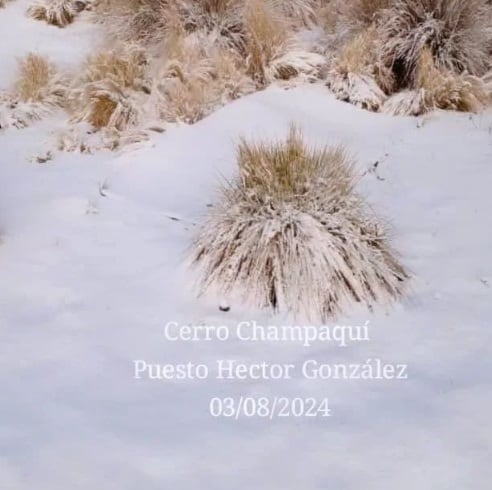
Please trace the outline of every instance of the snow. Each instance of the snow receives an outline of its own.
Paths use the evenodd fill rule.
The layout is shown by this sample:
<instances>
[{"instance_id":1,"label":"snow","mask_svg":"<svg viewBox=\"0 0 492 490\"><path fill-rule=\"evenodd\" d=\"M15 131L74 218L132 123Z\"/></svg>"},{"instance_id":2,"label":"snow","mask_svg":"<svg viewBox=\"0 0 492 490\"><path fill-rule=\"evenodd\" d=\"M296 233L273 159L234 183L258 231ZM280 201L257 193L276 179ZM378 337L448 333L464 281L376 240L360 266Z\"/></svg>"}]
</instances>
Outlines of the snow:
<instances>
[{"instance_id":1,"label":"snow","mask_svg":"<svg viewBox=\"0 0 492 490\"><path fill-rule=\"evenodd\" d=\"M491 458L492 278L490 210L492 206L492 114L472 115L437 112L420 119L373 114L336 100L324 86L311 85L287 90L273 87L230 104L195 125L171 127L145 148L120 154L101 152L91 156L57 152L53 161L40 165L28 161L60 123L59 115L24 130L0 132L0 228L0 488L7 490L237 489L404 490L489 490L492 479ZM230 312L220 312L216 301L191 294L192 272L184 266L192 237L214 199L217 183L234 175L235 143L240 136L284 137L292 121L300 126L311 144L344 144L357 157L361 191L392 225L395 245L414 277L407 297L391 311L354 311L335 323L359 326L369 319L371 341L343 347L320 343L308 348L289 342L168 342L162 336L166 322L233 326L243 320L282 325L292 324L292 319L244 309L232 302ZM408 380L357 380L223 381L168 381L133 379L133 359L157 363L204 362L213 366L218 359L302 364L307 358L326 363L363 363L371 357L408 365ZM327 418L224 419L211 417L207 408L211 397L258 395L329 398L334 416ZM62 62L70 49L81 58L84 48L69 42L88 28L82 22L59 32L23 19L24 40L0 46L1 83L8 81L12 63L35 39L45 52L58 52ZM0 12L0 29L9 28L25 2L18 0ZM12 26L6 38L14 39Z\"/></svg>"}]
</instances>

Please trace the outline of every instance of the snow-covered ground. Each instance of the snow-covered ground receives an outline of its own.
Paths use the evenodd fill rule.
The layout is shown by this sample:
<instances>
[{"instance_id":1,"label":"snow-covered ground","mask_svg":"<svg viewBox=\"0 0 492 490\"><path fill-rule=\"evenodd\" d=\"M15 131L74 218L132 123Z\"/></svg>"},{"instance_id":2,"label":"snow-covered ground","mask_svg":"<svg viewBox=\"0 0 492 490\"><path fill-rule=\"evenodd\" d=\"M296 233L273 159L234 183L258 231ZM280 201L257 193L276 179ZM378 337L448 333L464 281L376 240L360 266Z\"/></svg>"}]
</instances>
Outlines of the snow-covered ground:
<instances>
[{"instance_id":1,"label":"snow-covered ground","mask_svg":"<svg viewBox=\"0 0 492 490\"><path fill-rule=\"evenodd\" d=\"M49 119L24 130L8 130L0 134L0 490L161 490L165 489L354 490L489 490L492 479L492 378L492 230L490 221L492 168L492 113L477 115L435 113L422 119L398 118L369 113L335 100L325 87L315 85L287 90L274 87L232 103L193 126L172 127L145 148L117 155L105 151L92 156L57 153L54 160L42 165L29 162L60 118ZM166 322L233 326L244 320L285 326L292 320L231 305L231 312L220 312L217 303L207 298L196 299L190 290L193 275L183 266L192 237L214 199L218 181L235 173L235 144L240 136L284 137L292 121L302 127L308 141L318 145L343 143L357 157L361 191L392 224L395 245L414 277L404 301L389 312L355 311L335 323L358 326L369 320L371 341L342 346L319 342L308 348L293 342L168 342L163 337ZM162 364L188 362L213 364L221 359L302 365L308 358L324 363L362 363L375 358L408 365L407 380L308 380L298 376L288 381L249 380L241 381L205 380L171 381L134 379L134 359ZM330 418L213 418L208 411L211 397L251 395L329 398L333 414ZM0 52L1 84L8 82L4 70L27 48L26 38L17 44L15 36L32 36L42 53L46 27L26 19L19 31L11 23L22 12L20 0L0 12L0 30L9 34ZM88 27L77 23L47 39L47 52L64 60L68 49L83 55L83 47L70 44Z\"/></svg>"}]
</instances>

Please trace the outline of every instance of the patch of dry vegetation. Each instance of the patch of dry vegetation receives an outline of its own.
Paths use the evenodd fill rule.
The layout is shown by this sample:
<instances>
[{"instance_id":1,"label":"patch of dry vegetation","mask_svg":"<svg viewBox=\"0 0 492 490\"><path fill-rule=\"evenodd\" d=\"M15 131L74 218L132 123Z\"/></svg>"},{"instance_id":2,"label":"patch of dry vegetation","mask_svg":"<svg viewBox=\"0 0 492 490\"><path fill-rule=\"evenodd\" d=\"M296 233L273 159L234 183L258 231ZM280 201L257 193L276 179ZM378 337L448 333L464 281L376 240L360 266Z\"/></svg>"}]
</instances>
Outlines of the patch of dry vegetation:
<instances>
[{"instance_id":1,"label":"patch of dry vegetation","mask_svg":"<svg viewBox=\"0 0 492 490\"><path fill-rule=\"evenodd\" d=\"M372 26L363 30L342 47L332 60L331 67L327 79L327 84L338 98L368 110L377 111L384 102L393 85L393 78L390 71L379 66L376 51L378 42L376 29Z\"/></svg>"},{"instance_id":2,"label":"patch of dry vegetation","mask_svg":"<svg viewBox=\"0 0 492 490\"><path fill-rule=\"evenodd\" d=\"M378 303L386 304L400 297L408 275L390 248L384 228L361 197L354 192L355 179L352 163L341 148L312 149L307 146L298 130L293 128L286 142L253 143L242 141L238 149L239 177L233 182L223 186L220 201L197 237L193 250L193 262L198 269L200 292L214 291L219 294L239 296L248 305L284 310L303 317L324 320L340 313L354 302L360 302L370 307Z\"/></svg>"},{"instance_id":3,"label":"patch of dry vegetation","mask_svg":"<svg viewBox=\"0 0 492 490\"><path fill-rule=\"evenodd\" d=\"M121 131L138 124L143 104L149 89L147 88L144 80L147 60L143 50L136 46L128 46L105 51L89 57L86 63L83 75L72 90L70 96L70 107L73 114L73 120L77 122L87 122L97 129L109 128Z\"/></svg>"},{"instance_id":4,"label":"patch of dry vegetation","mask_svg":"<svg viewBox=\"0 0 492 490\"><path fill-rule=\"evenodd\" d=\"M67 26L84 8L93 10L92 20L103 24L112 47L91 55L79 74L75 74L65 97L66 84L49 82L50 98L39 88L39 95L45 101L36 103L32 94L29 104L37 109L26 120L43 113L42 108L62 105L70 111L73 123L90 125L92 129L132 140L148 127L161 128L165 122L195 123L229 101L277 82L286 83L311 82L322 79L338 98L369 110L400 114L420 114L433 109L477 111L489 104L491 99L492 39L492 10L486 0L297 0L289 2L282 0L96 0L46 0L30 7L29 15L60 27ZM46 67L31 60L31 69L40 71L26 75L7 105L23 103L29 90L29 81L49 77Z\"/></svg>"},{"instance_id":5,"label":"patch of dry vegetation","mask_svg":"<svg viewBox=\"0 0 492 490\"><path fill-rule=\"evenodd\" d=\"M162 48L161 57L157 62L153 91L156 94L160 111L159 117L167 121L193 123L201 119L218 107L229 101L255 90L254 82L248 77L237 56L234 52L223 47L215 46L200 36L185 36L178 33L174 36L169 38Z\"/></svg>"},{"instance_id":6,"label":"patch of dry vegetation","mask_svg":"<svg viewBox=\"0 0 492 490\"><path fill-rule=\"evenodd\" d=\"M28 8L27 13L29 16L37 20L44 21L49 24L59 27L64 27L73 22L76 16L90 5L92 0L43 0L45 1L35 3Z\"/></svg>"},{"instance_id":7,"label":"patch of dry vegetation","mask_svg":"<svg viewBox=\"0 0 492 490\"><path fill-rule=\"evenodd\" d=\"M335 1L335 6L339 11L337 29L348 37L334 54L328 76L327 83L337 97L369 110L381 110L388 113L417 115L435 109L441 109L476 112L490 104L490 94L484 74L492 67L492 12L486 0L473 0L465 2L458 0L349 0L342 2Z\"/></svg>"},{"instance_id":8,"label":"patch of dry vegetation","mask_svg":"<svg viewBox=\"0 0 492 490\"><path fill-rule=\"evenodd\" d=\"M379 19L383 10L389 7L392 1L393 0L344 0L337 3L340 16L340 20L345 23L348 27L357 31L368 28L374 25Z\"/></svg>"},{"instance_id":9,"label":"patch of dry vegetation","mask_svg":"<svg viewBox=\"0 0 492 490\"><path fill-rule=\"evenodd\" d=\"M312 80L318 78L321 69L325 62L323 57L315 53L304 50L292 36L288 21L267 2L263 0L249 0L244 15L244 26L245 32L244 55L247 65L247 72L257 83L261 87L269 84L278 79L285 80L303 75Z\"/></svg>"},{"instance_id":10,"label":"patch of dry vegetation","mask_svg":"<svg viewBox=\"0 0 492 490\"><path fill-rule=\"evenodd\" d=\"M32 121L37 120L59 108L63 107L65 103L67 90L67 79L60 73L56 69L46 58L30 52L26 57L20 61L18 75L11 92L3 93L0 99L6 113L4 125L20 128L28 126Z\"/></svg>"},{"instance_id":11,"label":"patch of dry vegetation","mask_svg":"<svg viewBox=\"0 0 492 490\"><path fill-rule=\"evenodd\" d=\"M385 11L380 23L379 31L380 41L380 57L383 63L394 72L399 88L415 88L416 84L419 59L425 49L429 50L437 68L444 69L456 74L467 73L476 76L484 75L490 63L489 52L491 46L490 27L490 8L484 0L393 0L391 6Z\"/></svg>"},{"instance_id":12,"label":"patch of dry vegetation","mask_svg":"<svg viewBox=\"0 0 492 490\"><path fill-rule=\"evenodd\" d=\"M491 103L491 97L486 85L480 78L467 74L457 74L443 68L437 68L431 50L427 49L422 52L417 65L415 85L416 89L403 91L390 98L383 107L384 112L396 115L420 115L436 109L449 110L465 112L478 112Z\"/></svg>"}]
</instances>

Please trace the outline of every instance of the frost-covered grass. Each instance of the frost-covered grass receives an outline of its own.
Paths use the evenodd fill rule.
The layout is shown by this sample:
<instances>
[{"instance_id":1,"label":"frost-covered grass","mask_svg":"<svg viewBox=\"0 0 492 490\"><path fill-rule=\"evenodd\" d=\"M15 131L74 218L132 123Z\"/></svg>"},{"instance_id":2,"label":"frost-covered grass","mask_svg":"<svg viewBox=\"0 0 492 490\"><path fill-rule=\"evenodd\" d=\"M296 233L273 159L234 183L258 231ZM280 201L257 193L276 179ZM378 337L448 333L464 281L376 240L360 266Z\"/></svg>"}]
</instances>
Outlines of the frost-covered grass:
<instances>
[{"instance_id":1,"label":"frost-covered grass","mask_svg":"<svg viewBox=\"0 0 492 490\"><path fill-rule=\"evenodd\" d=\"M358 302L370 307L378 303L385 304L399 298L408 276L389 246L384 227L354 190L355 178L352 162L342 148L308 148L299 130L292 128L287 141L261 143L242 141L238 149L239 176L236 181L223 187L221 198L196 240L193 252L193 260L200 270L200 287L203 292L212 289L226 296L232 294L240 296L251 306L272 308L290 312L301 317L324 321L344 311L352 304Z\"/></svg>"},{"instance_id":2,"label":"frost-covered grass","mask_svg":"<svg viewBox=\"0 0 492 490\"><path fill-rule=\"evenodd\" d=\"M437 67L459 74L465 72L477 76L483 76L490 65L491 31L491 21L490 8L484 0L403 0L394 0L391 6L385 11L380 23L379 32L381 38L380 49L380 56L384 64L392 69L399 87L415 88L419 59L424 49L428 49Z\"/></svg>"},{"instance_id":3,"label":"frost-covered grass","mask_svg":"<svg viewBox=\"0 0 492 490\"><path fill-rule=\"evenodd\" d=\"M478 112L491 104L492 32L492 12L486 0L472 0L468 2L436 0L333 0L329 1L313 0L175 0L101 0L97 2L68 0L48 0L30 6L28 14L60 27L76 21L96 23L105 34L106 43L95 46L85 62L68 74L72 80L62 104L74 124L89 123L94 131L108 132L120 138L133 140L136 134L144 135L149 127L165 128L167 123L196 123L232 100L274 84L290 87L303 83L324 83L338 98L368 110L393 114L417 115L437 109ZM111 56L116 59L139 49L146 61L139 66L140 74L135 83L122 83L117 74L108 72L92 79L87 70L96 59ZM39 101L38 107L19 124L9 125L21 127L51 111ZM10 114L15 88L1 95L0 112ZM73 127L68 133L81 134L78 128ZM91 12L78 15L83 9Z\"/></svg>"},{"instance_id":4,"label":"frost-covered grass","mask_svg":"<svg viewBox=\"0 0 492 490\"><path fill-rule=\"evenodd\" d=\"M37 20L44 21L49 24L59 27L64 27L72 23L77 15L91 4L93 0L40 0L29 6L27 13L29 16Z\"/></svg>"}]
</instances>

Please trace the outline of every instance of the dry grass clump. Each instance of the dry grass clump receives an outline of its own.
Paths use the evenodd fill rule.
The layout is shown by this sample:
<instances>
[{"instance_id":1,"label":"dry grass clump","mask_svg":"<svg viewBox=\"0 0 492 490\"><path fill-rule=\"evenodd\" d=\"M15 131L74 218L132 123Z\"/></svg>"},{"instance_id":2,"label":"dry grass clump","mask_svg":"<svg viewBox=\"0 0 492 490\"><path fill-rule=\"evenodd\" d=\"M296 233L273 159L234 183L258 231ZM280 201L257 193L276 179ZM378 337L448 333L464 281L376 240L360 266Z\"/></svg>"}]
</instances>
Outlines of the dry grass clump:
<instances>
[{"instance_id":1,"label":"dry grass clump","mask_svg":"<svg viewBox=\"0 0 492 490\"><path fill-rule=\"evenodd\" d=\"M424 49L429 49L437 68L459 74L467 72L472 75L481 76L487 71L490 59L489 54L491 37L490 8L484 0L393 0L389 8L384 10L379 27L381 62L391 69L400 88L416 88L418 63Z\"/></svg>"},{"instance_id":2,"label":"dry grass clump","mask_svg":"<svg viewBox=\"0 0 492 490\"><path fill-rule=\"evenodd\" d=\"M104 0L95 10L102 19L106 19L110 29L119 39L130 39L147 45L156 46L179 33L184 36L191 35L198 36L210 44L209 48L216 47L232 50L236 56L240 56L247 67L247 72L261 87L277 79L286 79L303 74L310 78L317 77L320 67L326 63L323 57L304 48L296 38L297 32L314 12L311 0L297 0L288 4L275 0L124 0L118 3L114 0Z\"/></svg>"},{"instance_id":3,"label":"dry grass clump","mask_svg":"<svg viewBox=\"0 0 492 490\"><path fill-rule=\"evenodd\" d=\"M16 84L16 90L21 101L26 102L38 102L42 101L46 94L46 90L53 76L53 68L50 64L47 59L33 53L29 53L20 63L19 75Z\"/></svg>"},{"instance_id":4,"label":"dry grass clump","mask_svg":"<svg viewBox=\"0 0 492 490\"><path fill-rule=\"evenodd\" d=\"M261 87L269 84L278 79L285 80L302 75L309 80L314 80L319 77L322 68L326 62L323 56L305 49L301 45L292 34L288 21L267 2L260 0L249 0L244 14L245 36L244 57L247 64L247 72L257 83Z\"/></svg>"},{"instance_id":5,"label":"dry grass clump","mask_svg":"<svg viewBox=\"0 0 492 490\"><path fill-rule=\"evenodd\" d=\"M71 92L71 107L74 122L88 122L97 129L106 128L112 128L121 131L139 122L144 100L149 91L144 79L148 59L140 48L131 45L102 52L90 57L87 61L83 75Z\"/></svg>"},{"instance_id":6,"label":"dry grass clump","mask_svg":"<svg viewBox=\"0 0 492 490\"><path fill-rule=\"evenodd\" d=\"M43 2L39 2L32 5L28 8L27 12L29 16L37 20L45 21L49 24L60 27L64 27L72 23L77 15L82 11L88 7L92 0L44 0Z\"/></svg>"},{"instance_id":7,"label":"dry grass clump","mask_svg":"<svg viewBox=\"0 0 492 490\"><path fill-rule=\"evenodd\" d=\"M344 0L338 2L337 8L338 8L340 15L340 21L345 24L348 28L358 30L367 28L375 24L378 20L382 11L390 6L392 0Z\"/></svg>"},{"instance_id":8,"label":"dry grass clump","mask_svg":"<svg viewBox=\"0 0 492 490\"><path fill-rule=\"evenodd\" d=\"M149 44L162 41L166 34L170 20L170 9L175 2L164 0L100 0L96 2L94 10L94 21L103 23L111 36L121 41L134 42Z\"/></svg>"},{"instance_id":9,"label":"dry grass clump","mask_svg":"<svg viewBox=\"0 0 492 490\"><path fill-rule=\"evenodd\" d=\"M2 8L6 6L6 4L14 0L0 0L0 8Z\"/></svg>"},{"instance_id":10,"label":"dry grass clump","mask_svg":"<svg viewBox=\"0 0 492 490\"><path fill-rule=\"evenodd\" d=\"M295 315L324 320L341 312L354 301L369 305L391 302L401 296L408 275L391 250L385 231L362 198L354 192L355 178L352 163L341 148L310 149L305 143L300 132L294 128L285 142L250 143L243 140L238 149L239 178L222 188L221 199L199 234L194 245L192 258L199 271L199 282L202 293L213 289L217 294L237 295L250 305L291 311Z\"/></svg>"},{"instance_id":11,"label":"dry grass clump","mask_svg":"<svg viewBox=\"0 0 492 490\"><path fill-rule=\"evenodd\" d=\"M206 116L216 108L230 101L255 90L255 86L252 80L246 74L237 56L231 51L219 46L214 47L210 42L200 36L185 36L178 33L174 36L169 38L162 48L162 55L155 68L153 91L156 95L159 103L159 117L167 121L176 122L194 123Z\"/></svg>"},{"instance_id":12,"label":"dry grass clump","mask_svg":"<svg viewBox=\"0 0 492 490\"><path fill-rule=\"evenodd\" d=\"M40 55L30 53L20 61L17 79L11 92L2 94L1 101L5 111L3 126L13 126L19 128L27 127L32 121L37 120L61 107L65 104L67 88L67 79L57 71L49 61Z\"/></svg>"},{"instance_id":13,"label":"dry grass clump","mask_svg":"<svg viewBox=\"0 0 492 490\"><path fill-rule=\"evenodd\" d=\"M384 112L396 115L420 115L436 109L451 110L465 112L478 112L491 103L491 97L486 85L482 79L466 73L462 74L457 74L443 68L437 68L430 49L424 49L417 64L415 85L416 89L403 91L390 98L383 107Z\"/></svg>"},{"instance_id":14,"label":"dry grass clump","mask_svg":"<svg viewBox=\"0 0 492 490\"><path fill-rule=\"evenodd\" d=\"M327 84L337 97L369 110L400 114L418 115L431 110L440 109L475 112L490 104L490 94L487 89L487 81L480 78L490 69L492 61L492 12L486 0L388 0L369 1L365 0L348 0L344 2L335 0L335 7L339 10L338 31L344 31L348 38L333 56L327 80Z\"/></svg>"},{"instance_id":15,"label":"dry grass clump","mask_svg":"<svg viewBox=\"0 0 492 490\"><path fill-rule=\"evenodd\" d=\"M377 43L377 31L373 26L362 31L344 46L339 51L333 58L327 79L327 84L339 99L350 102L356 106L370 110L377 111L384 102L393 85L393 79L390 72L379 66L376 53Z\"/></svg>"},{"instance_id":16,"label":"dry grass clump","mask_svg":"<svg viewBox=\"0 0 492 490\"><path fill-rule=\"evenodd\" d=\"M208 33L215 32L217 41L240 45L242 33L241 17L244 0L100 0L96 5L96 14L98 19L106 23L114 36L118 38L151 45L161 43L171 31L182 29L188 33L203 31Z\"/></svg>"}]
</instances>

